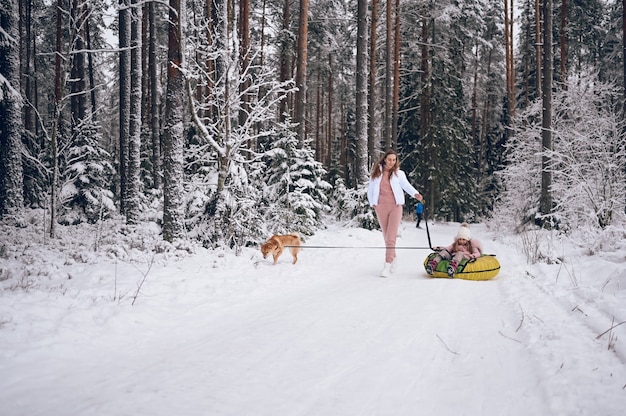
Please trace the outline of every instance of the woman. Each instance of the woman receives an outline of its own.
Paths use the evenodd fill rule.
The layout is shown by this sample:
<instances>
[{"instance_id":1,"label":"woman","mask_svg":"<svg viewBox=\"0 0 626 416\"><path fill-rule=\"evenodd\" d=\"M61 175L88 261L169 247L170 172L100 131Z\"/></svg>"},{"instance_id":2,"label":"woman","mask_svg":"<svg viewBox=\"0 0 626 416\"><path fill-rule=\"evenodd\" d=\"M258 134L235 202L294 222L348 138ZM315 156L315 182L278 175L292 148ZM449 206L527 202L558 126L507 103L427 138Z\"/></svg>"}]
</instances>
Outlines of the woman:
<instances>
[{"instance_id":1,"label":"woman","mask_svg":"<svg viewBox=\"0 0 626 416\"><path fill-rule=\"evenodd\" d=\"M408 181L405 173L399 169L399 162L397 153L391 149L386 151L380 160L373 166L368 187L368 202L375 210L382 231L386 246L385 263L380 275L382 277L390 277L391 267L394 262L396 255L395 245L399 227L402 217L402 207L405 201L403 190L421 201L422 196Z\"/></svg>"}]
</instances>

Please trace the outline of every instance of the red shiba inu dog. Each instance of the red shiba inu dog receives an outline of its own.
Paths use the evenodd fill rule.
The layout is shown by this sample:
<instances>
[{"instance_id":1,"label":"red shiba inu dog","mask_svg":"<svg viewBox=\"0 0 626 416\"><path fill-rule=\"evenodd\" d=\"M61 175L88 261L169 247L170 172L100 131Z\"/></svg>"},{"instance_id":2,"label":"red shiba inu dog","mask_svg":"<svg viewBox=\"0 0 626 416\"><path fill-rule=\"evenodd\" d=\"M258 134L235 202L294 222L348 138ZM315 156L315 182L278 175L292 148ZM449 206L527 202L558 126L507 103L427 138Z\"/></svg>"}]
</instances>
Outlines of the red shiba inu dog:
<instances>
[{"instance_id":1,"label":"red shiba inu dog","mask_svg":"<svg viewBox=\"0 0 626 416\"><path fill-rule=\"evenodd\" d=\"M293 259L292 264L296 264L300 250L301 241L298 232L285 235L274 235L267 240L261 247L261 251L263 255L263 258L267 258L268 255L272 254L273 258L273 263L276 264L286 245L290 249Z\"/></svg>"}]
</instances>

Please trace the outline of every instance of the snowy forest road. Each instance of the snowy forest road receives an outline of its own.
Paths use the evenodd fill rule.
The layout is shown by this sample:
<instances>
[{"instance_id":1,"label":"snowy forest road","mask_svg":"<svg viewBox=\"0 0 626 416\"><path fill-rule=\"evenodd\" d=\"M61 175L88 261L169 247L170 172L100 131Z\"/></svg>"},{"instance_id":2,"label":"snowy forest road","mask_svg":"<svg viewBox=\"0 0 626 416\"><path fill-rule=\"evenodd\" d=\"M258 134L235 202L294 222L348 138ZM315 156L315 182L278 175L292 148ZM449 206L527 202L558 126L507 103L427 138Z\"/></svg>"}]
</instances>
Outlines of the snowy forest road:
<instances>
[{"instance_id":1,"label":"snowy forest road","mask_svg":"<svg viewBox=\"0 0 626 416\"><path fill-rule=\"evenodd\" d=\"M591 415L618 416L626 403L626 370L618 350L608 350L597 329L584 322L570 304L554 297L530 275L523 255L499 242L482 240L487 251L497 254L503 267L496 280L480 282L426 277L422 264L427 250L398 250L398 267L389 279L377 277L384 259L383 250L353 249L383 244L379 231L337 228L324 230L307 240L304 245L352 247L344 249L303 249L297 265L291 265L288 253L275 266L255 252L248 258L223 256L207 257L193 256L181 262L154 269L134 307L98 306L96 311L76 308L55 326L55 331L0 359L0 372L11 375L0 380L3 415L112 415L303 416L530 415ZM427 245L425 231L403 222L398 246ZM457 225L432 225L433 246L451 242ZM472 228L475 235L488 235L482 225ZM590 307L579 304L590 315Z\"/></svg>"}]
</instances>

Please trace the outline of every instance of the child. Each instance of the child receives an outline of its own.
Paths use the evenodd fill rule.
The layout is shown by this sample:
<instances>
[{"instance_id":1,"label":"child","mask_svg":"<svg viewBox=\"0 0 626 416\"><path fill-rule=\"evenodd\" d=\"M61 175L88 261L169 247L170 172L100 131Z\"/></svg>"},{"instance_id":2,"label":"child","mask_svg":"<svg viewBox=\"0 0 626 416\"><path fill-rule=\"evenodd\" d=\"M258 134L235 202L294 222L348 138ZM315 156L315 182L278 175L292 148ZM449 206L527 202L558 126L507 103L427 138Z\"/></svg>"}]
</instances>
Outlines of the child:
<instances>
[{"instance_id":1,"label":"child","mask_svg":"<svg viewBox=\"0 0 626 416\"><path fill-rule=\"evenodd\" d=\"M416 228L420 228L420 224L423 217L423 211L424 207L423 202L425 201L421 200L423 201L418 201L416 207L416 211L417 221Z\"/></svg>"},{"instance_id":2,"label":"child","mask_svg":"<svg viewBox=\"0 0 626 416\"><path fill-rule=\"evenodd\" d=\"M479 241L475 239L471 239L471 234L467 223L462 223L458 231L453 244L447 247L435 247L434 249L438 254L424 267L430 276L436 269L437 265L442 259L451 260L447 270L448 277L453 277L460 262L464 259L476 259L481 256L482 248Z\"/></svg>"}]
</instances>

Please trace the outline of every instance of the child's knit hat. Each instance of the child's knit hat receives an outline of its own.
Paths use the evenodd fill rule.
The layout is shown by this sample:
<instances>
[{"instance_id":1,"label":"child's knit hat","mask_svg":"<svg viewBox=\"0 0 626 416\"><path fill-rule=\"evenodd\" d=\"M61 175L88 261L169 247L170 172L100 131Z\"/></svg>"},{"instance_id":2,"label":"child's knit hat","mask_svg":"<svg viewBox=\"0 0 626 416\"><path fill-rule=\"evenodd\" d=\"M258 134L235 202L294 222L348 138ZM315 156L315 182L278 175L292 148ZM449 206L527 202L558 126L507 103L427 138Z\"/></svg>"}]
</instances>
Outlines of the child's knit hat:
<instances>
[{"instance_id":1,"label":"child's knit hat","mask_svg":"<svg viewBox=\"0 0 626 416\"><path fill-rule=\"evenodd\" d=\"M471 240L471 235L468 224L464 222L465 223L462 223L460 228L457 233L455 240L462 239L469 240L467 241Z\"/></svg>"}]
</instances>

